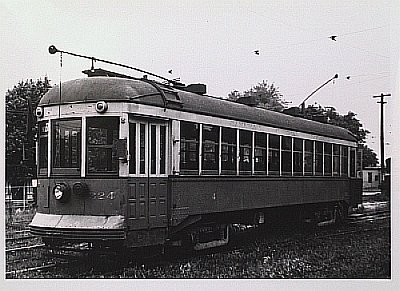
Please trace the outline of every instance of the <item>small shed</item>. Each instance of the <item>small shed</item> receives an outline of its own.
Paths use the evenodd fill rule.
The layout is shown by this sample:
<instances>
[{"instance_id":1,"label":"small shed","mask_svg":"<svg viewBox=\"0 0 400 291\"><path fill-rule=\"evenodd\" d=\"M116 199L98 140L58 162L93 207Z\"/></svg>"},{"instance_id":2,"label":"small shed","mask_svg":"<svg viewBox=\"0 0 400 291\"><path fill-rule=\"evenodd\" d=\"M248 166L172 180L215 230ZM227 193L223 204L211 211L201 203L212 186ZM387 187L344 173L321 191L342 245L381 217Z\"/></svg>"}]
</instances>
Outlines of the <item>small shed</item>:
<instances>
[{"instance_id":1,"label":"small shed","mask_svg":"<svg viewBox=\"0 0 400 291\"><path fill-rule=\"evenodd\" d=\"M381 168L379 167L367 167L362 170L363 178L363 190L366 191L374 191L379 190L380 180L380 176Z\"/></svg>"}]
</instances>

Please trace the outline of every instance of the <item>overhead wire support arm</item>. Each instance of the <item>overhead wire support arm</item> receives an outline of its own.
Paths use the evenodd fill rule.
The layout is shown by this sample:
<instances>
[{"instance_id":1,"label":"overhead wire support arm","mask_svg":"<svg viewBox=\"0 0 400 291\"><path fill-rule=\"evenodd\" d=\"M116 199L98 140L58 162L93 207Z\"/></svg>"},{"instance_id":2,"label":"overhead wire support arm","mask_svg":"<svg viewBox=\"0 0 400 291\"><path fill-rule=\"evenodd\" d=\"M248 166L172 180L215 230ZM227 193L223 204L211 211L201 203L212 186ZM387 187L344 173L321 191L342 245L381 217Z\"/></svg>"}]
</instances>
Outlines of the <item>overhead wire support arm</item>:
<instances>
[{"instance_id":1,"label":"overhead wire support arm","mask_svg":"<svg viewBox=\"0 0 400 291\"><path fill-rule=\"evenodd\" d=\"M338 74L335 74L333 77L320 86L311 93L300 103L299 107L301 107L301 112L304 112L305 106L305 102L314 94L319 90L329 83L329 82L333 81L333 80L338 78Z\"/></svg>"},{"instance_id":2,"label":"overhead wire support arm","mask_svg":"<svg viewBox=\"0 0 400 291\"><path fill-rule=\"evenodd\" d=\"M55 54L58 52L62 54L67 54L78 57L89 59L92 61L92 69L94 69L94 63L97 61L109 64L114 65L133 70L161 79L170 83L170 84L179 85L177 81L169 79L164 77L144 70L130 66L110 61L88 56L78 54L57 49L54 45L50 45L52 46L49 46L48 50L50 54Z\"/></svg>"}]
</instances>

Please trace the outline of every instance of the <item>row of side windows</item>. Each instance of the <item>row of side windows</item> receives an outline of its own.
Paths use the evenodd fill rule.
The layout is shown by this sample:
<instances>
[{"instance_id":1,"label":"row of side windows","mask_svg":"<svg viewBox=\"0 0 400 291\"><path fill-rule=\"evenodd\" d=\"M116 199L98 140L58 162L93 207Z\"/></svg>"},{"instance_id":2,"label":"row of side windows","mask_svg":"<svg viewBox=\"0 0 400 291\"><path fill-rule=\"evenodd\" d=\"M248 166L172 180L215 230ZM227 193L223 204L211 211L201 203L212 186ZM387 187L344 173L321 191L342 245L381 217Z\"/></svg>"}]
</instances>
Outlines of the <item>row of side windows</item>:
<instances>
[{"instance_id":1,"label":"row of side windows","mask_svg":"<svg viewBox=\"0 0 400 291\"><path fill-rule=\"evenodd\" d=\"M293 137L215 126L182 121L180 127L180 175L267 175L310 176L315 175L322 176L349 176L354 177L356 173L356 152L354 148L320 141L308 140Z\"/></svg>"}]
</instances>

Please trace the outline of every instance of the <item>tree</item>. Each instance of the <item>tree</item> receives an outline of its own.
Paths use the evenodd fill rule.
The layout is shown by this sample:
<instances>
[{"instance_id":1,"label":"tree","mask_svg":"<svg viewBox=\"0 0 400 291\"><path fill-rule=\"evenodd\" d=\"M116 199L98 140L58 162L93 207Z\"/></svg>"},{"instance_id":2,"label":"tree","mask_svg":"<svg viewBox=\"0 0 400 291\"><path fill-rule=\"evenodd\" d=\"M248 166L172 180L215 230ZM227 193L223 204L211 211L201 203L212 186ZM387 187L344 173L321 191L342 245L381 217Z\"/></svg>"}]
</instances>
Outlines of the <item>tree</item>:
<instances>
[{"instance_id":1,"label":"tree","mask_svg":"<svg viewBox=\"0 0 400 291\"><path fill-rule=\"evenodd\" d=\"M377 166L378 161L377 154L365 144L359 144L359 149L362 150L362 156L363 168L368 167L373 167Z\"/></svg>"},{"instance_id":2,"label":"tree","mask_svg":"<svg viewBox=\"0 0 400 291\"><path fill-rule=\"evenodd\" d=\"M35 156L36 158L36 149L35 145L37 125L34 113L41 98L51 87L47 78L43 80L40 79L36 81L31 80L21 81L12 89L7 91L5 95L6 111L6 177L8 182L13 185L24 184L26 178L35 177L36 173Z\"/></svg>"},{"instance_id":3,"label":"tree","mask_svg":"<svg viewBox=\"0 0 400 291\"><path fill-rule=\"evenodd\" d=\"M347 129L354 134L356 138L358 143L358 147L363 153L362 155L363 159L362 163L363 167L375 166L378 162L377 155L366 144L366 138L370 131L366 129L364 129L362 123L356 118L356 114L350 110L346 115L340 115L334 107L324 107L320 106L309 106L305 109L304 116L306 118L322 121L331 124Z\"/></svg>"},{"instance_id":4,"label":"tree","mask_svg":"<svg viewBox=\"0 0 400 291\"><path fill-rule=\"evenodd\" d=\"M264 80L263 81L250 89L243 92L242 94L237 91L233 91L228 94L228 99L234 101L242 99L251 99L252 105L270 110L282 112L281 111L287 107L287 102L283 99L283 95L280 93L279 88L273 84L268 84L268 81Z\"/></svg>"},{"instance_id":5,"label":"tree","mask_svg":"<svg viewBox=\"0 0 400 291\"><path fill-rule=\"evenodd\" d=\"M360 122L356 117L356 114L350 111L345 115L341 115L337 113L335 108L331 107L327 107L324 115L328 118L328 123L341 127L345 128L352 132L356 136L358 143L364 144L367 135L371 131L366 130Z\"/></svg>"}]
</instances>

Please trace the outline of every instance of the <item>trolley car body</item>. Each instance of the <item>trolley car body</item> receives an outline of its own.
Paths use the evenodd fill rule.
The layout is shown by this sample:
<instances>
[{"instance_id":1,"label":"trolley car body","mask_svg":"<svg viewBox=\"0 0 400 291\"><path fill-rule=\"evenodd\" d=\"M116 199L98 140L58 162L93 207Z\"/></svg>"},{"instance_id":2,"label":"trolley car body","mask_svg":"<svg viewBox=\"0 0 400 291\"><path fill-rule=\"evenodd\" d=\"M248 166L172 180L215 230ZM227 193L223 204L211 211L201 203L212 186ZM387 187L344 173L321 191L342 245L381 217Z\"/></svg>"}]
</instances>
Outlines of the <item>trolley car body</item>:
<instances>
[{"instance_id":1,"label":"trolley car body","mask_svg":"<svg viewBox=\"0 0 400 291\"><path fill-rule=\"evenodd\" d=\"M41 100L37 112L39 124L38 145L38 210L30 225L31 233L42 237L46 243L81 242L103 245L120 245L126 247L140 247L183 243L189 237L195 248L200 249L225 244L228 240L229 227L233 224L248 223L264 223L279 217L283 219L311 219L328 212L331 218L345 214L348 207L361 203L361 180L356 178L356 139L345 129L204 95L202 84L179 89L145 79L98 77L90 77L65 82L49 91Z\"/></svg>"}]
</instances>

